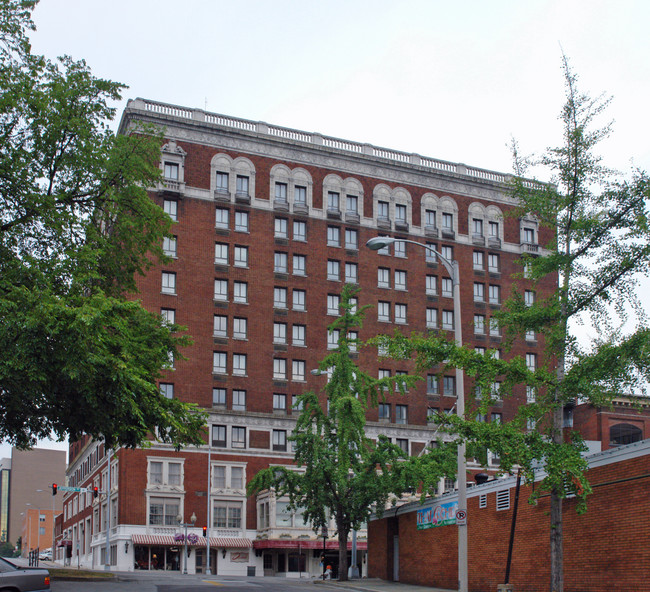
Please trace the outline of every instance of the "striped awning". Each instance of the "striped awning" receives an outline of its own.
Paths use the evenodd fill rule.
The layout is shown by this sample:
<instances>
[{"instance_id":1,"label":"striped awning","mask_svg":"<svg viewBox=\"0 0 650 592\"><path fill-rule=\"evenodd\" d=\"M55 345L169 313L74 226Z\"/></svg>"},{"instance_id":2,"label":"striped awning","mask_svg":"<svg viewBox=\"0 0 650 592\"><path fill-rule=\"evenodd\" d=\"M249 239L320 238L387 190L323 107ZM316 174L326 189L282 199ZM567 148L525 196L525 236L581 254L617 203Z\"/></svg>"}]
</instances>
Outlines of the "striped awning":
<instances>
[{"instance_id":1,"label":"striped awning","mask_svg":"<svg viewBox=\"0 0 650 592\"><path fill-rule=\"evenodd\" d=\"M175 540L173 535L155 535L133 534L131 538L133 544L143 545L166 546L177 546L185 544ZM210 546L214 548L218 547L231 548L252 548L252 541L246 538L230 537L210 537ZM198 540L195 544L187 543L191 546L202 547L207 547L207 539L199 535Z\"/></svg>"},{"instance_id":2,"label":"striped awning","mask_svg":"<svg viewBox=\"0 0 650 592\"><path fill-rule=\"evenodd\" d=\"M323 540L312 540L266 539L260 539L253 542L254 549L274 549L278 548L287 549L323 549ZM326 543L326 550L339 550L339 540L328 540ZM357 550L367 550L368 545L367 541L357 541ZM352 543L349 539L347 547L350 551L352 547Z\"/></svg>"}]
</instances>

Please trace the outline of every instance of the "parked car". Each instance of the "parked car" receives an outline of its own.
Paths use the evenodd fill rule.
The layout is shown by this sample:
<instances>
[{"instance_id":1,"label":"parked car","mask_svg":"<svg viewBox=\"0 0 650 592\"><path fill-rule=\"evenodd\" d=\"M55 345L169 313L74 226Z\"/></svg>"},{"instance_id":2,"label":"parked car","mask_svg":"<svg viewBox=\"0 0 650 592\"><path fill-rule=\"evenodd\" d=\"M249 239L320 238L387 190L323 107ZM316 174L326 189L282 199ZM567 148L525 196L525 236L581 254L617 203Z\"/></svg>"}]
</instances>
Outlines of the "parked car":
<instances>
[{"instance_id":1,"label":"parked car","mask_svg":"<svg viewBox=\"0 0 650 592\"><path fill-rule=\"evenodd\" d=\"M4 559L0 558L0 589L16 590L19 592L43 592L50 591L50 577L48 569L37 568L19 567Z\"/></svg>"},{"instance_id":2,"label":"parked car","mask_svg":"<svg viewBox=\"0 0 650 592\"><path fill-rule=\"evenodd\" d=\"M53 556L52 555L52 550L50 549L45 549L39 553L39 560L47 560L51 561Z\"/></svg>"}]
</instances>

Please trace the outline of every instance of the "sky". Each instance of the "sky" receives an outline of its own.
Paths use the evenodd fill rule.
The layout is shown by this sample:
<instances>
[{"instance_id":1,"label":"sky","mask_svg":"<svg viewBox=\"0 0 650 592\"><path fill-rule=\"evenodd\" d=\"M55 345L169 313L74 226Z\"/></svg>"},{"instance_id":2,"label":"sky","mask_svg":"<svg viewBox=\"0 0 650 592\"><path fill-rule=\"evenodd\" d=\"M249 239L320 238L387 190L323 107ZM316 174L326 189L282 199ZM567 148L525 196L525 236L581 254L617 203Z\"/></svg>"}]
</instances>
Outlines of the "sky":
<instances>
[{"instance_id":1,"label":"sky","mask_svg":"<svg viewBox=\"0 0 650 592\"><path fill-rule=\"evenodd\" d=\"M510 140L516 139L523 154L538 154L562 141L558 116L564 100L563 52L579 78L579 89L593 96L613 96L602 124L613 121L613 134L602 143L600 152L608 166L629 174L633 166L650 171L650 111L647 107L650 82L649 2L638 0L508 0L443 2L438 0L183 0L113 0L109 3L86 0L41 0L33 15L38 31L32 35L33 51L51 57L67 54L86 61L95 75L125 83L124 100L117 105L118 118L128 98L140 97L375 145L502 172L511 172ZM7 456L7 447L0 444L0 457Z\"/></svg>"}]
</instances>

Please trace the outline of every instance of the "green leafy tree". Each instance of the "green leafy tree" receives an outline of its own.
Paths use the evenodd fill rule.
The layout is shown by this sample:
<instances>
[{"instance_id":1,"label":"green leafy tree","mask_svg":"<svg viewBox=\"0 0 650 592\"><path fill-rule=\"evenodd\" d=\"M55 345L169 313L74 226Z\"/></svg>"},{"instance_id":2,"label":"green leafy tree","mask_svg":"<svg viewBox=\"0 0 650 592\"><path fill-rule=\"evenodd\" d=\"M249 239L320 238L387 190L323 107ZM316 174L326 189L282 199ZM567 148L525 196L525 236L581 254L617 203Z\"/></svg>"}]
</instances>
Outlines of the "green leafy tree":
<instances>
[{"instance_id":1,"label":"green leafy tree","mask_svg":"<svg viewBox=\"0 0 650 592\"><path fill-rule=\"evenodd\" d=\"M578 496L577 511L586 511L586 498L591 490L585 476L584 443L579 435L563 428L565 408L581 401L606 406L615 396L644 391L650 377L650 331L635 291L639 277L650 271L650 231L648 221L649 180L644 172L636 171L627 180L603 166L594 149L609 133L609 126L594 129L595 120L609 103L601 97L593 99L577 90L577 78L563 58L567 100L560 116L565 130L561 147L549 149L540 159L522 158L513 147L516 172L511 191L518 205L512 215L517 217L534 216L542 227L555 229L554 239L544 246L544 256L523 255L520 282L529 281L540 287L539 294L552 292L550 296L526 302L520 285L495 316L499 319L506 349L532 329L546 348L535 369L527 368L525 360L517 356L499 360L455 345L442 335L378 338L393 357L416 358L421 369L436 367L442 375L445 369L462 367L483 395L469 406L465 417L439 417L444 429L458 439L464 439L474 455L487 448L499 453L502 471L523 470L525 478L532 481L534 465L543 464L547 475L536 492L550 491L550 518L551 592L564 591L562 504L567 495ZM514 386L525 384L535 389L536 401L521 407L514 421L505 425L476 422L476 413L485 413L495 399L510 395ZM599 337L591 343L579 343L572 329L589 318ZM524 178L530 164L543 166L552 173L551 183L540 183ZM499 394L491 390L497 377L502 382ZM537 429L526 429L534 422Z\"/></svg>"},{"instance_id":2,"label":"green leafy tree","mask_svg":"<svg viewBox=\"0 0 650 592\"><path fill-rule=\"evenodd\" d=\"M277 496L287 495L293 508L302 510L304 519L317 531L328 524L331 517L335 521L339 544L339 579L348 580L347 544L350 532L365 523L373 507L380 514L392 494L400 495L405 490L416 490L424 484L430 485L441 477L455 472L455 451L443 447L429 457L426 463L416 464L416 459L407 459L401 449L382 435L375 441L366 436L365 430L367 409L376 405L385 390L394 391L395 387L403 391L418 378L410 376L403 376L378 379L372 377L357 367L350 355L350 344L359 342L348 338L349 331L361 326L365 309L355 311L350 299L359 291L347 285L341 296L342 315L330 325L329 331L339 331L338 347L322 360L319 366L323 373L328 372L328 382L324 388L327 404L314 391L299 396L300 413L291 439L295 444L295 467L271 467L258 473L248 485L250 494L274 487Z\"/></svg>"},{"instance_id":3,"label":"green leafy tree","mask_svg":"<svg viewBox=\"0 0 650 592\"><path fill-rule=\"evenodd\" d=\"M51 436L76 438L85 433L114 445L135 446L144 442L157 428L161 438L178 443L199 442L204 418L193 406L161 397L156 384L160 372L189 340L132 300L138 274L144 273L153 261L162 257L162 238L169 233L171 221L145 192L159 176L160 136L154 132L118 137L107 127L116 114L110 103L121 98L122 84L94 77L84 62L65 57L52 61L32 53L27 33L34 28L31 16L36 0L5 0L0 8L0 438L22 447L32 446L36 439Z\"/></svg>"}]
</instances>

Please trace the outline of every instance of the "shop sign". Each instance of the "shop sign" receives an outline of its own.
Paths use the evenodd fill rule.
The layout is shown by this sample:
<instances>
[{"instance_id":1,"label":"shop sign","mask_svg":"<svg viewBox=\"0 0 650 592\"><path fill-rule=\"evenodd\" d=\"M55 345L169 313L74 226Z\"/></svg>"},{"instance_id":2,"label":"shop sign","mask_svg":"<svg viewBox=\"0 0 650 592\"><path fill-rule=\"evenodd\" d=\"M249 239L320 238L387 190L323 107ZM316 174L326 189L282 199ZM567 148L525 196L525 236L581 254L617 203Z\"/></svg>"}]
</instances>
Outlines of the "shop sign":
<instances>
[{"instance_id":1,"label":"shop sign","mask_svg":"<svg viewBox=\"0 0 650 592\"><path fill-rule=\"evenodd\" d=\"M456 512L458 508L458 502L449 502L417 511L417 529L422 530L456 523Z\"/></svg>"}]
</instances>

